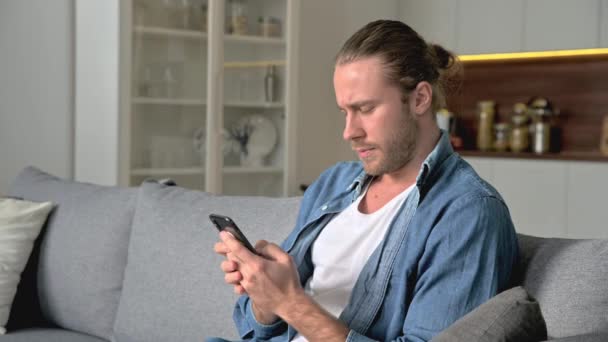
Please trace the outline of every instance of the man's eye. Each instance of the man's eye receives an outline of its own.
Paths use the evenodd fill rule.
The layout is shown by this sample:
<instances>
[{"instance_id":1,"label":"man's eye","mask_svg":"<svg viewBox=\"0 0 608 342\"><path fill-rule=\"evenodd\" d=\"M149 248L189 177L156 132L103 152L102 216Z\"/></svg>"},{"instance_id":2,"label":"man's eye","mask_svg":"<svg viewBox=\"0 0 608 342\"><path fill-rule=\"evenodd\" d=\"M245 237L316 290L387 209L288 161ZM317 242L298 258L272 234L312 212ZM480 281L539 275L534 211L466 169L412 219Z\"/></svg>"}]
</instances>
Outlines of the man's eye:
<instances>
[{"instance_id":1,"label":"man's eye","mask_svg":"<svg viewBox=\"0 0 608 342\"><path fill-rule=\"evenodd\" d=\"M373 111L374 109L374 107L372 106L363 106L365 107L361 107L360 110L361 113L369 113Z\"/></svg>"}]
</instances>

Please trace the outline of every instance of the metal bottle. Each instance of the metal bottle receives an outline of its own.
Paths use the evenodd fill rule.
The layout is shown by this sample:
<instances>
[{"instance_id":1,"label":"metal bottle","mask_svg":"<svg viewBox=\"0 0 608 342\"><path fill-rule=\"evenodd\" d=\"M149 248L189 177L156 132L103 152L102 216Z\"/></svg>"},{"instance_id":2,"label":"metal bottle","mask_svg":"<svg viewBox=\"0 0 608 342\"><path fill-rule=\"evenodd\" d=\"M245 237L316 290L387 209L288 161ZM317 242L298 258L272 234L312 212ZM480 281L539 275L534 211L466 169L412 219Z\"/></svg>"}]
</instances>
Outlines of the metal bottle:
<instances>
[{"instance_id":1,"label":"metal bottle","mask_svg":"<svg viewBox=\"0 0 608 342\"><path fill-rule=\"evenodd\" d=\"M276 79L275 66L270 64L267 68L266 74L264 78L265 100L267 102L276 102L276 96L275 92L276 88Z\"/></svg>"}]
</instances>

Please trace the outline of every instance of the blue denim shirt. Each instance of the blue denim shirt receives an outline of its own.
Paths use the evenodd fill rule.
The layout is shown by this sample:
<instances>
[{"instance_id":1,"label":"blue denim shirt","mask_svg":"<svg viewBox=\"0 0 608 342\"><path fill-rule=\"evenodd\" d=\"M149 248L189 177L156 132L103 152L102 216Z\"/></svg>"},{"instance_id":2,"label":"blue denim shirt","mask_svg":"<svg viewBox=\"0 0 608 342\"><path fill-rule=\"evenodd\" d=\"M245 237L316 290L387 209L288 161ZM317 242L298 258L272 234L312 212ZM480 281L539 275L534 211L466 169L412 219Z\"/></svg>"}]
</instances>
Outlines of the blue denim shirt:
<instances>
[{"instance_id":1,"label":"blue denim shirt","mask_svg":"<svg viewBox=\"0 0 608 342\"><path fill-rule=\"evenodd\" d=\"M512 269L518 257L518 243L509 212L502 198L493 187L480 178L468 163L452 150L447 134L442 133L442 138L425 160L417 177L416 185L394 218L383 240L373 253L360 273L347 306L339 317L350 329L347 341L427 341L458 319L507 287ZM328 222L355 200L371 177L365 173L360 162L343 162L327 170L305 191L295 228L281 246L292 256L297 266L303 286L312 274L311 245ZM234 318L241 338L262 341L289 341L297 332L282 320L270 325L263 325L255 321L248 296L240 296L234 312Z\"/></svg>"}]
</instances>

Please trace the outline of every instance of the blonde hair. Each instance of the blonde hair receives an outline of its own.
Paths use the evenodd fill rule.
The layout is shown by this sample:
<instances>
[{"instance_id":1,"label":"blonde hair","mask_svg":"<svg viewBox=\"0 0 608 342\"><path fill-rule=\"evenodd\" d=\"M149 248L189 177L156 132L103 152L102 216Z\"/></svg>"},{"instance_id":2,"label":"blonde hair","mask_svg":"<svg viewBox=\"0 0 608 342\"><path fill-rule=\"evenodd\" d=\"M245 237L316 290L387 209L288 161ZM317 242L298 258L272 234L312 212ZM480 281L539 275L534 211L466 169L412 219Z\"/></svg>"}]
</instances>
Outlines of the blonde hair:
<instances>
[{"instance_id":1,"label":"blonde hair","mask_svg":"<svg viewBox=\"0 0 608 342\"><path fill-rule=\"evenodd\" d=\"M403 22L391 20L378 20L368 24L359 30L348 39L336 56L336 65L346 64L364 58L379 56L383 62L387 79L400 87L403 93L402 101L407 103L407 95L422 81L428 82L433 88L432 108L434 112L446 106L446 91L458 86L459 77L454 77L461 74L461 65L456 56L439 45L435 44L429 44L415 31L409 26Z\"/></svg>"}]
</instances>

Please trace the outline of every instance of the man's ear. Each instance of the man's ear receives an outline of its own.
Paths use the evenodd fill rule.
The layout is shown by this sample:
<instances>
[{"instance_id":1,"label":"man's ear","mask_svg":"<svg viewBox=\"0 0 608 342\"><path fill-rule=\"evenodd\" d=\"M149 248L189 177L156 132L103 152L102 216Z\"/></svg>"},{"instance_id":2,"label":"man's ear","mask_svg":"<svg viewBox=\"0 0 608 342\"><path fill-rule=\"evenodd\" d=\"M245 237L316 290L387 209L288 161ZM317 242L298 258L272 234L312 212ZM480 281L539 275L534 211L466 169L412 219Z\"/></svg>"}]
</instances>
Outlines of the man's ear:
<instances>
[{"instance_id":1,"label":"man's ear","mask_svg":"<svg viewBox=\"0 0 608 342\"><path fill-rule=\"evenodd\" d=\"M432 87L427 81L422 81L417 84L416 88L412 91L410 99L411 109L414 114L419 116L424 114L431 108L433 95L433 91Z\"/></svg>"}]
</instances>

